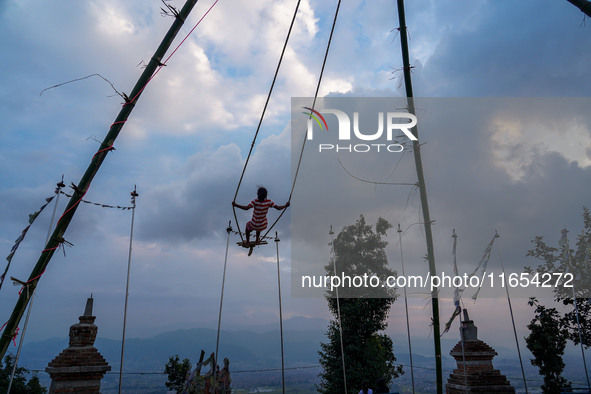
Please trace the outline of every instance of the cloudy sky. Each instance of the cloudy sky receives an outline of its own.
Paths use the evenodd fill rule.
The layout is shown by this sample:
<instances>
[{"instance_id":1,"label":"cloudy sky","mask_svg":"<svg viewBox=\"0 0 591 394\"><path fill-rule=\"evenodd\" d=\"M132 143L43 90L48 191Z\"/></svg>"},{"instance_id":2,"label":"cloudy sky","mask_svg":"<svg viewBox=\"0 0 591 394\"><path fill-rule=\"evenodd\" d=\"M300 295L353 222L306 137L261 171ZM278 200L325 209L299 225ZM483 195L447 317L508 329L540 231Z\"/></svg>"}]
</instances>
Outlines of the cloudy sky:
<instances>
[{"instance_id":1,"label":"cloudy sky","mask_svg":"<svg viewBox=\"0 0 591 394\"><path fill-rule=\"evenodd\" d=\"M580 231L582 206L589 204L591 177L591 123L589 117L591 38L582 13L565 0L489 1L408 2L407 17L415 96L439 98L418 103L418 118L432 114L421 136L432 220L436 221L435 239L438 270L451 270L451 231L455 228L460 238L460 266L470 272L497 228L502 237L504 262L517 270L536 263L524 257L533 237L542 234L554 245L565 226L573 236ZM129 206L129 194L137 184L138 196L135 220L127 336L140 337L170 329L209 325L217 320L228 223L233 217L231 205L272 79L296 2L263 0L236 2L220 0L146 89L84 199L103 204ZM58 3L0 0L0 34L3 52L0 91L2 126L0 130L0 248L7 255L31 214L53 194L56 182L78 183L119 110L122 101L109 84L97 76L44 91L48 87L96 73L109 80L119 92L129 92L173 20L160 14L160 1L62 1ZM39 284L26 341L64 335L82 312L86 297L93 293L100 336L120 338L132 212L82 204L64 238L75 245L55 254ZM266 185L271 199L282 205L290 196L292 155L291 98L313 96L337 2L308 0L302 2L275 89L237 197L239 204L254 199L257 184ZM401 97L401 59L395 1L352 1L343 2L319 95L355 97ZM364 213L371 224L381 216L404 229L420 221L418 197L399 187L358 183L342 170L341 164L366 179L370 174L347 153L327 157L329 167L314 167L314 155L306 151L301 176L305 186L295 192L342 209L349 215L310 219L316 253L325 253L322 265L328 261L329 224L338 231ZM259 247L251 257L234 245L238 238L231 235L222 323L227 327L277 322L276 246ZM291 234L292 217L310 212L295 203L274 229L279 231L285 318L297 316L330 318L324 299L291 297L291 250L306 243ZM53 208L52 203L34 224L14 257L9 276L26 279L42 251ZM492 344L511 341L506 304L494 298L484 298L470 308L478 326L490 326ZM415 181L410 153L406 153L398 166L398 155L372 175L377 182ZM323 172L366 204L341 205L314 187L314 177ZM425 250L420 226L414 226L404 236L405 259L419 270ZM420 297L411 301L412 323L419 339L429 336L430 309ZM19 290L6 281L0 292L0 320L8 320ZM210 0L200 0L176 40L178 44L214 2ZM401 269L396 231L388 232L388 253L393 269ZM403 303L396 302L391 313L391 329L403 329ZM519 329L523 334L531 312L523 300L514 306L520 313ZM442 321L452 312L451 302L442 301ZM250 214L238 211L242 229ZM57 211L60 215L68 200L62 195ZM477 312L494 307L495 314Z\"/></svg>"}]
</instances>

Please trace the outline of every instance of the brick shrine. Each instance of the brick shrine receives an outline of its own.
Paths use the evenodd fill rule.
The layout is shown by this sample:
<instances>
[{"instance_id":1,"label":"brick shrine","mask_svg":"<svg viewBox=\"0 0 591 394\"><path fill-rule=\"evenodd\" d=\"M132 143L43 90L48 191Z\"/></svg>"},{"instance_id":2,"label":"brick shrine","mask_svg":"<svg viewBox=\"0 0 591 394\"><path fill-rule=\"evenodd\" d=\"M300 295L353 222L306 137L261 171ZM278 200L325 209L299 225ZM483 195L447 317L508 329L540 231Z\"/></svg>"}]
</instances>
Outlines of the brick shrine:
<instances>
[{"instance_id":1,"label":"brick shrine","mask_svg":"<svg viewBox=\"0 0 591 394\"><path fill-rule=\"evenodd\" d=\"M477 328L472 320L469 319L468 312L464 309L464 319L461 323L460 333L464 340L463 345L461 339L450 352L457 363L457 367L449 377L445 388L447 394L485 393L506 394L515 394L515 390L505 376L493 367L492 360L497 353L493 348L477 338Z\"/></svg>"},{"instance_id":2,"label":"brick shrine","mask_svg":"<svg viewBox=\"0 0 591 394\"><path fill-rule=\"evenodd\" d=\"M79 323L70 326L69 341L69 347L65 349L49 363L46 369L52 379L49 393L70 393L89 394L100 393L100 381L111 368L103 357L93 345L95 341L98 329L94 322L96 317L92 316L93 298L87 299L84 315L79 317Z\"/></svg>"}]
</instances>

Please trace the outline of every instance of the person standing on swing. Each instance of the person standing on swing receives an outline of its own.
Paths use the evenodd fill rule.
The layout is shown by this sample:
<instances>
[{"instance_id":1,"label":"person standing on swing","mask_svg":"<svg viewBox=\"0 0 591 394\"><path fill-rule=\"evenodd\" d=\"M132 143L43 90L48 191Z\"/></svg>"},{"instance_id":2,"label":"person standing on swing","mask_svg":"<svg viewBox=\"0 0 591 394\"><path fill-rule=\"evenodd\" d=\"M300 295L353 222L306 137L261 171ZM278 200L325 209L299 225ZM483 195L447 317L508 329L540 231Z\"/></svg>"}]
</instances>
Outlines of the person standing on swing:
<instances>
[{"instance_id":1,"label":"person standing on swing","mask_svg":"<svg viewBox=\"0 0 591 394\"><path fill-rule=\"evenodd\" d=\"M247 210L254 208L252 219L246 224L246 239L244 243L244 247L250 247L249 255L251 254L254 246L259 244L261 231L267 229L267 213L270 207L273 207L278 210L282 210L290 206L289 202L282 206L276 204L269 199L267 199L267 189L259 185L257 192L257 198L247 205L245 206L232 201L232 205L243 210ZM254 245L250 245L250 234L252 231L256 231L256 240Z\"/></svg>"}]
</instances>

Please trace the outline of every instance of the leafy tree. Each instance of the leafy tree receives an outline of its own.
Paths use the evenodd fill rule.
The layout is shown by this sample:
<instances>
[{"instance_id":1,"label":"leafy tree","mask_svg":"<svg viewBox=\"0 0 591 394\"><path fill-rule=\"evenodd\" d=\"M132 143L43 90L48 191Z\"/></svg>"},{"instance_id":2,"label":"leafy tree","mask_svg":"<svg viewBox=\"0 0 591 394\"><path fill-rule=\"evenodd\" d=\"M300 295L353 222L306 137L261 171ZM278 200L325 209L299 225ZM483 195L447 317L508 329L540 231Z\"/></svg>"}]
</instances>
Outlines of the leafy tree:
<instances>
[{"instance_id":1,"label":"leafy tree","mask_svg":"<svg viewBox=\"0 0 591 394\"><path fill-rule=\"evenodd\" d=\"M387 327L387 319L391 305L395 299L394 289L380 286L388 276L394 276L397 272L390 270L384 249L387 243L381 239L392 226L384 219L378 218L375 233L371 226L366 224L362 214L354 225L345 227L333 242L334 256L325 268L329 276L335 275L335 267L337 277L366 278L367 286L355 287L354 281L348 286L338 288L339 302L348 393L357 393L364 379L372 383L383 377L388 383L403 373L402 368L394 364L396 360L391 339L384 334L377 333ZM336 289L327 291L326 297L330 311L336 318L330 322L327 332L329 343L322 343L319 355L323 371L320 375L321 381L317 387L320 392L327 394L340 394L345 393L341 353L341 339L339 330ZM380 277L379 285L372 288L370 276Z\"/></svg>"},{"instance_id":2,"label":"leafy tree","mask_svg":"<svg viewBox=\"0 0 591 394\"><path fill-rule=\"evenodd\" d=\"M165 384L168 389L172 390L176 390L178 393L182 389L185 382L188 371L190 371L192 366L190 360L186 358L181 362L179 357L177 353L177 355L169 357L169 361L165 366L165 372L168 376L168 380Z\"/></svg>"},{"instance_id":3,"label":"leafy tree","mask_svg":"<svg viewBox=\"0 0 591 394\"><path fill-rule=\"evenodd\" d=\"M29 393L46 393L47 389L42 386L38 377L39 376L33 376L27 383L26 388L26 392ZM12 393L12 389L11 387L11 391Z\"/></svg>"},{"instance_id":4,"label":"leafy tree","mask_svg":"<svg viewBox=\"0 0 591 394\"><path fill-rule=\"evenodd\" d=\"M527 255L540 260L544 262L534 269L527 266L525 270L533 274L558 273L571 273L574 277L572 283L574 287L559 286L554 288L554 296L556 301L573 308L560 318L559 326L563 335L577 345L582 337L584 347L591 347L591 306L589 302L591 284L591 214L587 208L583 206L583 229L577 237L575 248L571 249L569 244L566 240L566 230L563 230L563 237L559 243L557 248L547 245L542 237L538 236L532 241L534 248L528 251ZM579 334L579 324L581 329L581 336ZM575 298L577 307L575 310Z\"/></svg>"},{"instance_id":5,"label":"leafy tree","mask_svg":"<svg viewBox=\"0 0 591 394\"><path fill-rule=\"evenodd\" d=\"M27 383L26 375L30 373L25 367L17 367L15 373L11 388L11 394L42 394L47 392L47 388L42 387L37 376L33 376ZM10 378L14 366L15 358L12 354L7 353L4 359L4 363L0 362L0 393L6 393L10 382Z\"/></svg>"},{"instance_id":6,"label":"leafy tree","mask_svg":"<svg viewBox=\"0 0 591 394\"><path fill-rule=\"evenodd\" d=\"M565 335L561 332L560 325L560 313L554 308L547 308L543 305L539 304L536 298L530 298L529 305L536 307L535 316L527 327L531 332L526 338L526 345L535 358L531 360L532 365L537 366L540 374L544 377L544 383L542 386L543 393L551 394L560 392L560 388L571 388L571 383L561 376L565 366L562 358L567 340Z\"/></svg>"}]
</instances>

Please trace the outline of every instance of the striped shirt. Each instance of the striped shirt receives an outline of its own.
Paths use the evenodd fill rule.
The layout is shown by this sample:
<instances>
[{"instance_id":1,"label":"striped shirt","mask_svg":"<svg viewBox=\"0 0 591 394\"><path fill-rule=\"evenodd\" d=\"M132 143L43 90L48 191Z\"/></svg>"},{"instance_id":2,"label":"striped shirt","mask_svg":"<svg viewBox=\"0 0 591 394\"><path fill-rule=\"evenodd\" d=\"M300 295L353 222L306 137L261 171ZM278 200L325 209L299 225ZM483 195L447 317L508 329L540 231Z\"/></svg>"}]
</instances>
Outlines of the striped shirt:
<instances>
[{"instance_id":1,"label":"striped shirt","mask_svg":"<svg viewBox=\"0 0 591 394\"><path fill-rule=\"evenodd\" d=\"M256 199L251 202L248 206L250 208L254 207L254 210L252 218L250 222L252 230L259 231L266 229L267 225L267 213L270 207L276 206L269 198L262 202Z\"/></svg>"}]
</instances>

